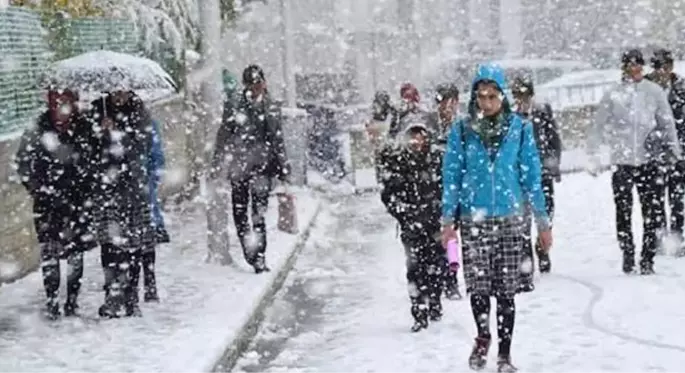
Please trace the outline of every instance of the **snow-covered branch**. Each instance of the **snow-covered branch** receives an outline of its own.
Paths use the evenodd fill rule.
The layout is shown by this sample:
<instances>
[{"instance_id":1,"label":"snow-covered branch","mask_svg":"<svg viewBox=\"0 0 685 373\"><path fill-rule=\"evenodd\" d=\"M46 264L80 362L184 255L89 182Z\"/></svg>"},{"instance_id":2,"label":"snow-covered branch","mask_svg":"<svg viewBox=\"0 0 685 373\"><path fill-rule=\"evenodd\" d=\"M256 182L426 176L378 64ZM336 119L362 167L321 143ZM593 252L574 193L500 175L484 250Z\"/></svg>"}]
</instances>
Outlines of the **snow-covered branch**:
<instances>
[{"instance_id":1,"label":"snow-covered branch","mask_svg":"<svg viewBox=\"0 0 685 373\"><path fill-rule=\"evenodd\" d=\"M145 49L151 52L158 51L163 45L171 45L177 57L181 55L184 46L196 44L200 36L199 23L198 0L96 0L94 1L111 15L133 20L141 33Z\"/></svg>"}]
</instances>

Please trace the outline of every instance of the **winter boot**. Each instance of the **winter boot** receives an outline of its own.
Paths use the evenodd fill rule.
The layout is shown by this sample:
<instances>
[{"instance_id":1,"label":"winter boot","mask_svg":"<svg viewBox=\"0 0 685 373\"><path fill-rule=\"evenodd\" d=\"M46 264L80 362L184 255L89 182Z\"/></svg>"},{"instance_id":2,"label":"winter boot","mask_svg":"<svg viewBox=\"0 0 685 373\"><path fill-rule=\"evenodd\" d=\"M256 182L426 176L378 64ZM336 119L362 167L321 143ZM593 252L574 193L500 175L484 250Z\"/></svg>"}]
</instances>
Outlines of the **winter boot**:
<instances>
[{"instance_id":1,"label":"winter boot","mask_svg":"<svg viewBox=\"0 0 685 373\"><path fill-rule=\"evenodd\" d=\"M641 275L653 275L655 274L654 267L654 263L648 260L641 260L640 265L640 271Z\"/></svg>"},{"instance_id":2,"label":"winter boot","mask_svg":"<svg viewBox=\"0 0 685 373\"><path fill-rule=\"evenodd\" d=\"M44 316L49 320L57 320L60 316L59 303L56 299L52 298L54 299L49 299L46 303L44 311Z\"/></svg>"},{"instance_id":3,"label":"winter boot","mask_svg":"<svg viewBox=\"0 0 685 373\"><path fill-rule=\"evenodd\" d=\"M69 294L66 302L64 305L64 315L67 317L78 316L77 312L79 308L79 306L77 302L77 294Z\"/></svg>"},{"instance_id":4,"label":"winter boot","mask_svg":"<svg viewBox=\"0 0 685 373\"><path fill-rule=\"evenodd\" d=\"M411 326L411 331L415 333L427 328L428 326L428 313L424 304L419 304L416 300L412 300L411 313L414 319L414 323L412 327Z\"/></svg>"},{"instance_id":5,"label":"winter boot","mask_svg":"<svg viewBox=\"0 0 685 373\"><path fill-rule=\"evenodd\" d=\"M477 337L475 340L474 346L471 353L469 357L469 367L473 370L479 371L485 368L487 361L487 356L491 342L491 337Z\"/></svg>"},{"instance_id":6,"label":"winter boot","mask_svg":"<svg viewBox=\"0 0 685 373\"><path fill-rule=\"evenodd\" d=\"M428 314L430 321L435 322L440 321L443 315L443 309L441 304L439 300L437 301L432 301L429 305L429 309Z\"/></svg>"},{"instance_id":7,"label":"winter boot","mask_svg":"<svg viewBox=\"0 0 685 373\"><path fill-rule=\"evenodd\" d=\"M266 266L264 256L260 255L255 259L253 266L256 274L259 274L265 272L270 272L270 268Z\"/></svg>"},{"instance_id":8,"label":"winter boot","mask_svg":"<svg viewBox=\"0 0 685 373\"><path fill-rule=\"evenodd\" d=\"M116 282L107 286L104 304L99 308L98 313L101 318L118 318L127 315L126 304L126 297L123 289L120 283Z\"/></svg>"},{"instance_id":9,"label":"winter boot","mask_svg":"<svg viewBox=\"0 0 685 373\"><path fill-rule=\"evenodd\" d=\"M512 365L510 356L500 356L499 358L498 356L497 368L497 372L500 373L513 373L517 372L518 369L514 366Z\"/></svg>"}]
</instances>

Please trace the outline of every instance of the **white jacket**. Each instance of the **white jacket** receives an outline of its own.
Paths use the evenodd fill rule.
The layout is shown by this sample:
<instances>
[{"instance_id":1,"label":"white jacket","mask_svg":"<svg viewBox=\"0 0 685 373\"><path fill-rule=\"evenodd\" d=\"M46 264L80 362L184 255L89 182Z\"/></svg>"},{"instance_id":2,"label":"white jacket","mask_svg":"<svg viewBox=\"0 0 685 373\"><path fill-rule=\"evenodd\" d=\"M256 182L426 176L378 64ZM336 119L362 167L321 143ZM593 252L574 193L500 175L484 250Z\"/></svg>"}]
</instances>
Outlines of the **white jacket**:
<instances>
[{"instance_id":1,"label":"white jacket","mask_svg":"<svg viewBox=\"0 0 685 373\"><path fill-rule=\"evenodd\" d=\"M623 82L607 92L603 97L597 109L596 115L587 135L587 152L593 158L597 153L600 144L609 145L611 152L611 165L629 165L638 166L657 158L661 154L656 154L649 145L658 142L657 147L661 149L668 149L680 160L682 152L678 141L675 124L671 109L664 91L659 85L646 79L636 82ZM650 136L649 144L645 144Z\"/></svg>"}]
</instances>

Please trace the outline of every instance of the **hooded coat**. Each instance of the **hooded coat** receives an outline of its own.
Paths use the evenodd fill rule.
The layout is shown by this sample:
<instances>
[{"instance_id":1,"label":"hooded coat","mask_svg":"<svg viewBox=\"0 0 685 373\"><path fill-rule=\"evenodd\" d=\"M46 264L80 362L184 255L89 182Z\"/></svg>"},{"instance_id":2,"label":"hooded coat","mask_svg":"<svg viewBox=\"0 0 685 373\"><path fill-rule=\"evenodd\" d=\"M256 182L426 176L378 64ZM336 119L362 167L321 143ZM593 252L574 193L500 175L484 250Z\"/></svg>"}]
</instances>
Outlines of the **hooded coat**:
<instances>
[{"instance_id":1,"label":"hooded coat","mask_svg":"<svg viewBox=\"0 0 685 373\"><path fill-rule=\"evenodd\" d=\"M460 218L479 218L524 216L526 203L531 205L539 230L549 229L550 221L545 208L545 199L541 185L541 165L532 124L511 111L510 103L504 92L508 91L504 71L498 65L487 64L479 66L471 88L468 116L458 121L452 128L448 137L447 146L443 163L443 199L442 216L443 224L452 222L458 208ZM501 114L498 117L500 128L505 129L498 147L486 146L491 140L476 128L479 118L476 96L477 85L483 81L494 82L504 96Z\"/></svg>"},{"instance_id":2,"label":"hooded coat","mask_svg":"<svg viewBox=\"0 0 685 373\"><path fill-rule=\"evenodd\" d=\"M130 99L121 106L115 105L110 95L92 102L92 119L95 126L100 126L104 117L112 118L115 124L113 129L101 129L98 152L100 186L97 191L96 209L98 237L100 244L112 244L123 247L134 248L142 248L156 242L152 224L150 182L150 173L148 169L148 159L152 145L152 122L150 114L139 97L132 93Z\"/></svg>"},{"instance_id":3,"label":"hooded coat","mask_svg":"<svg viewBox=\"0 0 685 373\"><path fill-rule=\"evenodd\" d=\"M42 243L56 242L62 244L65 256L72 252L89 250L97 245L93 230L93 194L97 180L95 169L98 160L94 155L94 137L90 122L76 113L71 120L70 128L65 131L57 131L46 111L38 119L36 125L26 130L21 139L16 156L17 171L21 182L33 199L34 220L38 241Z\"/></svg>"}]
</instances>

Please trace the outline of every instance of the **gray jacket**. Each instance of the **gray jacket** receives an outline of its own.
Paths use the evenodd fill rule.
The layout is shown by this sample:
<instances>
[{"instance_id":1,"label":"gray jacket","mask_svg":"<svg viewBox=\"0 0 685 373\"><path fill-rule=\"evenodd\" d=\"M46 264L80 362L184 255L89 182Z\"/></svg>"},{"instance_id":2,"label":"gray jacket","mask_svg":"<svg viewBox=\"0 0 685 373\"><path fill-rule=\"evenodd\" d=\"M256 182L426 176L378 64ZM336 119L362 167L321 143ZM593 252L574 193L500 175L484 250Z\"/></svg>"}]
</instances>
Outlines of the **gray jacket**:
<instances>
[{"instance_id":1,"label":"gray jacket","mask_svg":"<svg viewBox=\"0 0 685 373\"><path fill-rule=\"evenodd\" d=\"M593 122L590 127L587 139L587 151L590 156L596 155L600 145L604 144L610 147L611 165L629 165L638 166L660 158L664 154L656 154L665 151L670 151L672 155L679 159L682 153L678 140L673 116L665 93L660 86L643 78L640 82L624 82L605 93L599 105Z\"/></svg>"}]
</instances>

